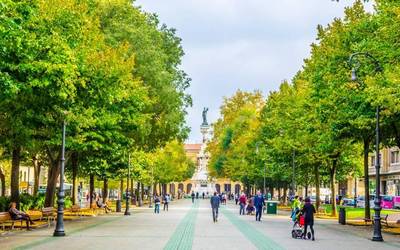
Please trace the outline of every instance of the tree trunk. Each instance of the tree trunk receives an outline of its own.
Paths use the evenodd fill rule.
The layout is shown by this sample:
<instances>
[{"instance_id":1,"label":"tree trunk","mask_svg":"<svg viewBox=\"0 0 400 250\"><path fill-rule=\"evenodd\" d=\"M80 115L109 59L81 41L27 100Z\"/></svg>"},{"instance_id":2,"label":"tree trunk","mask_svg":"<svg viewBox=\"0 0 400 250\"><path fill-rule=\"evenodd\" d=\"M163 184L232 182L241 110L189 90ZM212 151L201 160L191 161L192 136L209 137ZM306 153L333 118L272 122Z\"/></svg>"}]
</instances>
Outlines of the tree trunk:
<instances>
[{"instance_id":1,"label":"tree trunk","mask_svg":"<svg viewBox=\"0 0 400 250\"><path fill-rule=\"evenodd\" d=\"M5 175L2 168L0 166L0 176L1 188L1 192L0 196L4 197L5 196L6 186L5 179Z\"/></svg>"},{"instance_id":2,"label":"tree trunk","mask_svg":"<svg viewBox=\"0 0 400 250\"><path fill-rule=\"evenodd\" d=\"M48 177L46 190L45 199L45 207L53 207L54 205L55 191L56 191L57 177L58 179L60 173L60 169L59 164L60 164L59 160L55 160L57 161L50 161L50 165L48 171Z\"/></svg>"},{"instance_id":3,"label":"tree trunk","mask_svg":"<svg viewBox=\"0 0 400 250\"><path fill-rule=\"evenodd\" d=\"M106 177L103 181L103 201L104 203L107 202L108 198L108 180Z\"/></svg>"},{"instance_id":4,"label":"tree trunk","mask_svg":"<svg viewBox=\"0 0 400 250\"><path fill-rule=\"evenodd\" d=\"M140 207L142 206L142 202L141 198L140 189L141 185L140 182L137 182L137 186L136 195L139 208Z\"/></svg>"},{"instance_id":5,"label":"tree trunk","mask_svg":"<svg viewBox=\"0 0 400 250\"><path fill-rule=\"evenodd\" d=\"M131 204L136 205L138 200L138 186L135 191L134 188L134 184L133 186L134 182L133 179L130 179L130 188L131 200Z\"/></svg>"},{"instance_id":6,"label":"tree trunk","mask_svg":"<svg viewBox=\"0 0 400 250\"><path fill-rule=\"evenodd\" d=\"M278 187L278 200L280 201L282 197L281 196L281 189L282 188Z\"/></svg>"},{"instance_id":7,"label":"tree trunk","mask_svg":"<svg viewBox=\"0 0 400 250\"><path fill-rule=\"evenodd\" d=\"M90 178L89 183L90 181L89 185L90 205L90 207L89 205L90 208L93 203L94 186L94 174L90 174Z\"/></svg>"},{"instance_id":8,"label":"tree trunk","mask_svg":"<svg viewBox=\"0 0 400 250\"><path fill-rule=\"evenodd\" d=\"M34 182L33 191L33 195L37 195L38 193L40 179L41 167L42 164L41 163L39 160L39 156L36 154L33 158L32 156L32 160L34 172Z\"/></svg>"},{"instance_id":9,"label":"tree trunk","mask_svg":"<svg viewBox=\"0 0 400 250\"><path fill-rule=\"evenodd\" d=\"M141 183L141 200L143 203L144 199L144 185L145 184Z\"/></svg>"},{"instance_id":10,"label":"tree trunk","mask_svg":"<svg viewBox=\"0 0 400 250\"><path fill-rule=\"evenodd\" d=\"M286 205L287 205L287 189L288 189L286 185L285 185L283 189L283 204Z\"/></svg>"},{"instance_id":11,"label":"tree trunk","mask_svg":"<svg viewBox=\"0 0 400 250\"><path fill-rule=\"evenodd\" d=\"M364 178L365 200L365 211L364 209L365 219L369 220L371 216L370 215L370 206L369 199L370 201L369 188L369 146L370 142L368 139L364 139L363 147L364 167Z\"/></svg>"},{"instance_id":12,"label":"tree trunk","mask_svg":"<svg viewBox=\"0 0 400 250\"><path fill-rule=\"evenodd\" d=\"M11 180L11 201L17 202L18 204L19 200L19 172L20 166L21 150L21 146L17 146L13 148L12 155L12 161Z\"/></svg>"},{"instance_id":13,"label":"tree trunk","mask_svg":"<svg viewBox=\"0 0 400 250\"><path fill-rule=\"evenodd\" d=\"M320 200L320 176L319 169L317 164L315 164L314 167L315 182L316 192L316 208L317 212L320 206L321 201Z\"/></svg>"},{"instance_id":14,"label":"tree trunk","mask_svg":"<svg viewBox=\"0 0 400 250\"><path fill-rule=\"evenodd\" d=\"M78 172L78 154L77 152L73 152L71 156L72 175L72 186L73 184L72 191L72 201L74 205L77 204L77 189L76 180Z\"/></svg>"},{"instance_id":15,"label":"tree trunk","mask_svg":"<svg viewBox=\"0 0 400 250\"><path fill-rule=\"evenodd\" d=\"M309 184L307 182L305 185L305 196L303 197L308 197L308 188Z\"/></svg>"},{"instance_id":16,"label":"tree trunk","mask_svg":"<svg viewBox=\"0 0 400 250\"><path fill-rule=\"evenodd\" d=\"M336 198L335 181L336 175L337 159L334 159L332 163L332 166L330 170L330 176L331 192L332 212L331 216L336 216L337 212L336 211Z\"/></svg>"},{"instance_id":17,"label":"tree trunk","mask_svg":"<svg viewBox=\"0 0 400 250\"><path fill-rule=\"evenodd\" d=\"M123 178L121 178L120 183L120 189L119 200L122 200L123 199L124 187L124 183Z\"/></svg>"}]
</instances>

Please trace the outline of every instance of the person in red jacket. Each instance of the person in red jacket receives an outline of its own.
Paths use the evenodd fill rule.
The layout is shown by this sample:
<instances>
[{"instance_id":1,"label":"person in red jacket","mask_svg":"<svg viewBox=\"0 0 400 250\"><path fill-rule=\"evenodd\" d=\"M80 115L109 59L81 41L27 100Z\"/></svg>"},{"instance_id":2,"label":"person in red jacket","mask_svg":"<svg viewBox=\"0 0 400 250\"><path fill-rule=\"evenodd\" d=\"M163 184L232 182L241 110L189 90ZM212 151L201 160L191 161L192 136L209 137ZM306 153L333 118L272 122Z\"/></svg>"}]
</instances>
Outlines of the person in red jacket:
<instances>
[{"instance_id":1,"label":"person in red jacket","mask_svg":"<svg viewBox=\"0 0 400 250\"><path fill-rule=\"evenodd\" d=\"M247 203L247 199L245 194L243 193L242 193L239 199L240 210L239 214L240 212L240 215L244 215L245 213L245 208Z\"/></svg>"}]
</instances>

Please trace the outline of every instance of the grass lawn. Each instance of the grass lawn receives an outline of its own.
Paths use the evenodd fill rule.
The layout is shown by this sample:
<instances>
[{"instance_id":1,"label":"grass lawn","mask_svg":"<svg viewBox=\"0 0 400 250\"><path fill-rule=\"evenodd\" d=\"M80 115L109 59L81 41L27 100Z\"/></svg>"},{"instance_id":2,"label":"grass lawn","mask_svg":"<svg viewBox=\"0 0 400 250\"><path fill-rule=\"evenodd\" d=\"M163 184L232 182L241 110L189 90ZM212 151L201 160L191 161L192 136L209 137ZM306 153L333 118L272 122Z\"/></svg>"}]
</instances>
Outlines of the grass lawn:
<instances>
[{"instance_id":1,"label":"grass lawn","mask_svg":"<svg viewBox=\"0 0 400 250\"><path fill-rule=\"evenodd\" d=\"M349 219L357 219L364 218L364 208L345 207L346 211L346 218ZM387 214L400 213L400 210L383 210L385 209L381 210L381 214ZM331 214L332 209L331 205L323 205L321 206L325 207L326 211L327 214ZM371 209L371 216L373 216L374 212L374 211L375 210ZM338 206L337 209L337 213L338 213L340 206Z\"/></svg>"}]
</instances>

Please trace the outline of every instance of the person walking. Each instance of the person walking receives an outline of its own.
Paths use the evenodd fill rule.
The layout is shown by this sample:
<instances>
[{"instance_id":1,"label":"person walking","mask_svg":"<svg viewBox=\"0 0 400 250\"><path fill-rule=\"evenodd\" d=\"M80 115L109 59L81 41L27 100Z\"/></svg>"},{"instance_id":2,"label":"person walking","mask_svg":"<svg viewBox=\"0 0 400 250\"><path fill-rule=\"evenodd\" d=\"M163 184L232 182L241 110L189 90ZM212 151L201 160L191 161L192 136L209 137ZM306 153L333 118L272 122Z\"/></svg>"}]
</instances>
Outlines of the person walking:
<instances>
[{"instance_id":1,"label":"person walking","mask_svg":"<svg viewBox=\"0 0 400 250\"><path fill-rule=\"evenodd\" d=\"M314 234L314 227L313 229L314 221L314 215L316 212L314 205L311 202L310 198L308 197L306 197L304 206L303 207L301 211L304 216L304 230L303 239L306 239L307 233L307 229L309 226L311 231L312 237L312 241L316 240L315 239Z\"/></svg>"},{"instance_id":2,"label":"person walking","mask_svg":"<svg viewBox=\"0 0 400 250\"><path fill-rule=\"evenodd\" d=\"M245 209L247 201L246 195L243 193L242 193L239 199L240 212L238 213L241 215L245 215Z\"/></svg>"},{"instance_id":3,"label":"person walking","mask_svg":"<svg viewBox=\"0 0 400 250\"><path fill-rule=\"evenodd\" d=\"M164 204L163 208L164 212L166 209L168 212L168 207L171 200L169 193L168 195L167 193L164 197Z\"/></svg>"},{"instance_id":4,"label":"person walking","mask_svg":"<svg viewBox=\"0 0 400 250\"><path fill-rule=\"evenodd\" d=\"M160 203L161 203L160 198L157 193L154 198L155 207L154 208L154 213L159 213L160 211Z\"/></svg>"},{"instance_id":5,"label":"person walking","mask_svg":"<svg viewBox=\"0 0 400 250\"><path fill-rule=\"evenodd\" d=\"M196 199L199 199L199 192L196 192Z\"/></svg>"},{"instance_id":6,"label":"person walking","mask_svg":"<svg viewBox=\"0 0 400 250\"><path fill-rule=\"evenodd\" d=\"M239 195L237 192L235 195L235 204L238 205L239 199Z\"/></svg>"},{"instance_id":7,"label":"person walking","mask_svg":"<svg viewBox=\"0 0 400 250\"><path fill-rule=\"evenodd\" d=\"M261 221L262 212L263 208L265 205L264 197L262 196L260 191L257 191L257 195L254 198L254 203L256 210L256 221Z\"/></svg>"},{"instance_id":8,"label":"person walking","mask_svg":"<svg viewBox=\"0 0 400 250\"><path fill-rule=\"evenodd\" d=\"M211 198L210 201L212 210L213 220L214 223L218 221L218 210L221 202L220 198L217 194L217 192L214 192L214 194Z\"/></svg>"},{"instance_id":9,"label":"person walking","mask_svg":"<svg viewBox=\"0 0 400 250\"><path fill-rule=\"evenodd\" d=\"M205 194L206 193L202 192L202 199L205 199Z\"/></svg>"},{"instance_id":10,"label":"person walking","mask_svg":"<svg viewBox=\"0 0 400 250\"><path fill-rule=\"evenodd\" d=\"M193 190L191 194L192 202L193 204L195 199L195 194Z\"/></svg>"},{"instance_id":11,"label":"person walking","mask_svg":"<svg viewBox=\"0 0 400 250\"><path fill-rule=\"evenodd\" d=\"M291 205L291 217L294 222L295 220L295 216L300 209L301 202L299 201L299 197L296 195L293 199Z\"/></svg>"}]
</instances>

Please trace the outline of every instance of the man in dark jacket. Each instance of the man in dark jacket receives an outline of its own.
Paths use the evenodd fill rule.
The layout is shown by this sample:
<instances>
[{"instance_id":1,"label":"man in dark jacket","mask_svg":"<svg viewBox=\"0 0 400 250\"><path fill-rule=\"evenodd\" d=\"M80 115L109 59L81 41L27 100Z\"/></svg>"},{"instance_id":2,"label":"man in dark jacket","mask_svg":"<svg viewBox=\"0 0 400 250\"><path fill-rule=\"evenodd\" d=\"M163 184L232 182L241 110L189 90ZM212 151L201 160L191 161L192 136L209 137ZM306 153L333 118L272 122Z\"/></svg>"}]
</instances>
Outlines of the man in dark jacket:
<instances>
[{"instance_id":1,"label":"man in dark jacket","mask_svg":"<svg viewBox=\"0 0 400 250\"><path fill-rule=\"evenodd\" d=\"M256 209L256 221L261 221L261 217L263 208L265 204L264 198L260 191L257 191L257 195L254 198L254 205Z\"/></svg>"},{"instance_id":2,"label":"man in dark jacket","mask_svg":"<svg viewBox=\"0 0 400 250\"><path fill-rule=\"evenodd\" d=\"M210 201L212 210L213 217L213 221L216 222L218 221L218 212L219 206L221 201L219 195L218 197L217 192L214 192L214 195L211 197Z\"/></svg>"},{"instance_id":3,"label":"man in dark jacket","mask_svg":"<svg viewBox=\"0 0 400 250\"><path fill-rule=\"evenodd\" d=\"M195 195L194 191L193 190L191 194L192 202L193 203L194 203Z\"/></svg>"}]
</instances>

